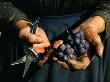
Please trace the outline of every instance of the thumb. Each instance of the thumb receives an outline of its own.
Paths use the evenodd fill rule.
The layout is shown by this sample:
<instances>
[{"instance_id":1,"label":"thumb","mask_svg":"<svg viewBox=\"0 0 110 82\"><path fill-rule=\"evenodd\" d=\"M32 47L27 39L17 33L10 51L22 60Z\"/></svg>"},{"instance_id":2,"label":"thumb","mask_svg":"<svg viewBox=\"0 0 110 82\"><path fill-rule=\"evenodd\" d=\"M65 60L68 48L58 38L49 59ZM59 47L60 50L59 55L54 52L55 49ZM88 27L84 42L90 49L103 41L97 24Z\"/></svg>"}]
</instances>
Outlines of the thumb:
<instances>
[{"instance_id":1,"label":"thumb","mask_svg":"<svg viewBox=\"0 0 110 82\"><path fill-rule=\"evenodd\" d=\"M93 44L97 45L96 46L97 55L100 57L102 57L104 49L104 46L102 42L101 43L101 39L99 35L97 34L95 34L92 39Z\"/></svg>"},{"instance_id":2,"label":"thumb","mask_svg":"<svg viewBox=\"0 0 110 82\"><path fill-rule=\"evenodd\" d=\"M42 42L41 36L34 34L30 33L28 37L28 41L31 43L37 43L35 44L40 43Z\"/></svg>"},{"instance_id":3,"label":"thumb","mask_svg":"<svg viewBox=\"0 0 110 82\"><path fill-rule=\"evenodd\" d=\"M24 39L29 42L32 43L38 43L42 42L42 38L41 40L40 35L32 34L30 30L32 29L28 26L26 27L21 29L19 34L20 38Z\"/></svg>"}]
</instances>

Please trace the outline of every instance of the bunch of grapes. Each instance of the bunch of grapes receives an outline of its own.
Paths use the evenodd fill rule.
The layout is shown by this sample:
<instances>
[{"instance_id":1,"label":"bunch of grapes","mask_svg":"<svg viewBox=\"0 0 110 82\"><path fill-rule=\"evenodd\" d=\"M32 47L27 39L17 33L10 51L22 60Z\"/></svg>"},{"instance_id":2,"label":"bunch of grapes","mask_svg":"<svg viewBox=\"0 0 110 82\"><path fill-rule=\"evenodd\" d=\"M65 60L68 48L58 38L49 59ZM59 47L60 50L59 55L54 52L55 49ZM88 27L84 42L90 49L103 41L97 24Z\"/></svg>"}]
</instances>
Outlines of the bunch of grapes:
<instances>
[{"instance_id":1,"label":"bunch of grapes","mask_svg":"<svg viewBox=\"0 0 110 82\"><path fill-rule=\"evenodd\" d=\"M71 33L67 33L69 34L64 38L63 42L65 42L59 46L59 47L54 54L56 55L54 56L56 56L62 60L65 61L69 59L74 59L72 58L77 59L78 56L83 54L87 51L89 47L89 43L85 40L84 36L84 32L82 30L78 32L75 32L73 29Z\"/></svg>"}]
</instances>

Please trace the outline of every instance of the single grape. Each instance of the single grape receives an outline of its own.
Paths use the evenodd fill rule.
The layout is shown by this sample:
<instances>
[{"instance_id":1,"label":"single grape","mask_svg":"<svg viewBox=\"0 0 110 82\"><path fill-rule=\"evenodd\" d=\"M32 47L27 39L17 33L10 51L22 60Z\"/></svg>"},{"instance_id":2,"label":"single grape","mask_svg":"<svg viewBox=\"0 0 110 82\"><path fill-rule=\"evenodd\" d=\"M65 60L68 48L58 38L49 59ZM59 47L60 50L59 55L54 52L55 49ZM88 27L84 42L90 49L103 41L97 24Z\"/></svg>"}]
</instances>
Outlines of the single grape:
<instances>
[{"instance_id":1,"label":"single grape","mask_svg":"<svg viewBox=\"0 0 110 82\"><path fill-rule=\"evenodd\" d=\"M65 48L66 48L65 44L61 44L60 47L60 51L64 52Z\"/></svg>"},{"instance_id":2,"label":"single grape","mask_svg":"<svg viewBox=\"0 0 110 82\"><path fill-rule=\"evenodd\" d=\"M78 38L80 38L81 35L80 32L76 32L78 33L75 33L75 37Z\"/></svg>"},{"instance_id":3,"label":"single grape","mask_svg":"<svg viewBox=\"0 0 110 82\"><path fill-rule=\"evenodd\" d=\"M66 46L66 48L71 48L70 44L67 43Z\"/></svg>"},{"instance_id":4,"label":"single grape","mask_svg":"<svg viewBox=\"0 0 110 82\"><path fill-rule=\"evenodd\" d=\"M68 34L67 39L69 41L73 40L70 34L69 36Z\"/></svg>"},{"instance_id":5,"label":"single grape","mask_svg":"<svg viewBox=\"0 0 110 82\"><path fill-rule=\"evenodd\" d=\"M72 46L74 45L74 41L72 40L69 42L71 47Z\"/></svg>"},{"instance_id":6,"label":"single grape","mask_svg":"<svg viewBox=\"0 0 110 82\"><path fill-rule=\"evenodd\" d=\"M68 60L68 56L66 55L64 55L63 58L64 61Z\"/></svg>"},{"instance_id":7,"label":"single grape","mask_svg":"<svg viewBox=\"0 0 110 82\"><path fill-rule=\"evenodd\" d=\"M73 53L72 48L66 47L65 52L68 54L72 54Z\"/></svg>"},{"instance_id":8,"label":"single grape","mask_svg":"<svg viewBox=\"0 0 110 82\"><path fill-rule=\"evenodd\" d=\"M84 36L84 33L81 29L79 32L81 36Z\"/></svg>"},{"instance_id":9,"label":"single grape","mask_svg":"<svg viewBox=\"0 0 110 82\"><path fill-rule=\"evenodd\" d=\"M84 54L86 51L86 49L82 48L79 49L80 53L80 54Z\"/></svg>"},{"instance_id":10,"label":"single grape","mask_svg":"<svg viewBox=\"0 0 110 82\"><path fill-rule=\"evenodd\" d=\"M81 35L80 38L80 40L84 40L84 36Z\"/></svg>"},{"instance_id":11,"label":"single grape","mask_svg":"<svg viewBox=\"0 0 110 82\"><path fill-rule=\"evenodd\" d=\"M74 55L75 51L72 47L71 49L72 55L73 53Z\"/></svg>"},{"instance_id":12,"label":"single grape","mask_svg":"<svg viewBox=\"0 0 110 82\"><path fill-rule=\"evenodd\" d=\"M81 40L81 42L80 40L81 44L85 44L86 42L86 40Z\"/></svg>"},{"instance_id":13,"label":"single grape","mask_svg":"<svg viewBox=\"0 0 110 82\"><path fill-rule=\"evenodd\" d=\"M81 40L81 44L83 44L85 49L88 49L89 47L89 43L85 40Z\"/></svg>"},{"instance_id":14,"label":"single grape","mask_svg":"<svg viewBox=\"0 0 110 82\"><path fill-rule=\"evenodd\" d=\"M75 43L75 44L79 44L80 42L80 38L76 38L74 39Z\"/></svg>"},{"instance_id":15,"label":"single grape","mask_svg":"<svg viewBox=\"0 0 110 82\"><path fill-rule=\"evenodd\" d=\"M63 52L58 52L58 56L60 57L63 57Z\"/></svg>"},{"instance_id":16,"label":"single grape","mask_svg":"<svg viewBox=\"0 0 110 82\"><path fill-rule=\"evenodd\" d=\"M78 44L79 49L84 48L84 44L80 44L82 43Z\"/></svg>"},{"instance_id":17,"label":"single grape","mask_svg":"<svg viewBox=\"0 0 110 82\"><path fill-rule=\"evenodd\" d=\"M89 49L89 44L85 44L84 47L85 49Z\"/></svg>"}]
</instances>

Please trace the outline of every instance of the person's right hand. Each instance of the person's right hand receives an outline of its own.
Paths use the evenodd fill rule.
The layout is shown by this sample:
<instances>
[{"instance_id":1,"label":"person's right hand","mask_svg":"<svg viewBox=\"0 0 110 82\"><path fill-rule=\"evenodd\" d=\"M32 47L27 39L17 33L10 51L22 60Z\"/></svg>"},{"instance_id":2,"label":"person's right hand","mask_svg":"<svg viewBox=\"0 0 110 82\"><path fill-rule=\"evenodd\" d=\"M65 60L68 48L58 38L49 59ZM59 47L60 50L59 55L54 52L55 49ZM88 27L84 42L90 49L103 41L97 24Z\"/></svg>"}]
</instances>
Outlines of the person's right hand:
<instances>
[{"instance_id":1,"label":"person's right hand","mask_svg":"<svg viewBox=\"0 0 110 82\"><path fill-rule=\"evenodd\" d=\"M81 54L81 55L76 58L78 59L71 58L73 59L69 59L64 62L59 59L60 58L55 57L52 59L60 65L67 69L69 69L69 67L72 67L74 69L86 69L94 58L96 54L97 55L100 57L101 57L103 56L104 46L101 40L101 36L100 38L99 33L103 32L105 29L105 22L103 18L99 16L93 16L95 17L91 17L89 18L78 26L79 27L75 28L73 32L76 33L82 31L84 32L84 36L85 40L87 40L90 45L89 49L85 52L87 53ZM55 42L53 46L54 46L55 49L63 43L63 39L62 41L60 40L59 40Z\"/></svg>"},{"instance_id":2,"label":"person's right hand","mask_svg":"<svg viewBox=\"0 0 110 82\"><path fill-rule=\"evenodd\" d=\"M45 52L45 48L49 47L50 45L50 43L46 35L46 34L42 28L38 27L37 28L34 35L33 33L32 35L31 31L31 27L30 26L31 22L24 20L20 20L16 22L16 25L19 30L19 36L20 38L25 40L30 43L34 45L32 47L37 53L41 53Z\"/></svg>"}]
</instances>

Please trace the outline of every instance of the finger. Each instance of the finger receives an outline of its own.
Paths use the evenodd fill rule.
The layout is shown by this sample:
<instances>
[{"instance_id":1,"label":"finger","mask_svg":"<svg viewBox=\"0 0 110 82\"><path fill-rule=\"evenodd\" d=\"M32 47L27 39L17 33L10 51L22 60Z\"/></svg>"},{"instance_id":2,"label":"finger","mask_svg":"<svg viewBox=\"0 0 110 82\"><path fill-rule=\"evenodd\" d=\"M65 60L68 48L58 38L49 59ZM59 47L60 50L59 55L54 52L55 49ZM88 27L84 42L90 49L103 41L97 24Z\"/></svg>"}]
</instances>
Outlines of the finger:
<instances>
[{"instance_id":1,"label":"finger","mask_svg":"<svg viewBox=\"0 0 110 82\"><path fill-rule=\"evenodd\" d=\"M56 63L62 66L62 67L68 70L69 70L69 66L70 65L66 64L66 62L63 62L59 60L55 61L58 62Z\"/></svg>"},{"instance_id":2,"label":"finger","mask_svg":"<svg viewBox=\"0 0 110 82\"><path fill-rule=\"evenodd\" d=\"M44 59L39 61L38 64L39 66L43 66L48 59L47 57L44 57Z\"/></svg>"},{"instance_id":3,"label":"finger","mask_svg":"<svg viewBox=\"0 0 110 82\"><path fill-rule=\"evenodd\" d=\"M50 55L51 56L52 55L54 50L52 49L50 49L46 54L41 61L39 61L38 65L42 66L42 64L43 66L48 59Z\"/></svg>"},{"instance_id":4,"label":"finger","mask_svg":"<svg viewBox=\"0 0 110 82\"><path fill-rule=\"evenodd\" d=\"M36 35L31 33L31 29L28 25L27 27L21 29L19 35L20 37L30 42L31 43L37 43L42 41L40 37L41 36Z\"/></svg>"},{"instance_id":5,"label":"finger","mask_svg":"<svg viewBox=\"0 0 110 82\"><path fill-rule=\"evenodd\" d=\"M44 47L32 47L32 48L35 52L41 54L39 53L44 53L45 51Z\"/></svg>"},{"instance_id":6,"label":"finger","mask_svg":"<svg viewBox=\"0 0 110 82\"><path fill-rule=\"evenodd\" d=\"M52 58L54 62L55 60L55 63L58 59L58 58L53 56Z\"/></svg>"},{"instance_id":7,"label":"finger","mask_svg":"<svg viewBox=\"0 0 110 82\"><path fill-rule=\"evenodd\" d=\"M52 57L55 62L59 65L68 70L69 70L69 65L65 62L61 62L63 61L58 60L58 58L54 57Z\"/></svg>"},{"instance_id":8,"label":"finger","mask_svg":"<svg viewBox=\"0 0 110 82\"><path fill-rule=\"evenodd\" d=\"M99 35L97 34L95 34L92 38L92 43L96 45L97 56L98 55L100 57L102 57L104 49L103 42L102 44L101 39Z\"/></svg>"},{"instance_id":9,"label":"finger","mask_svg":"<svg viewBox=\"0 0 110 82\"><path fill-rule=\"evenodd\" d=\"M43 31L41 28L37 27L35 30L35 34L31 34L33 33L30 31L29 40L28 38L29 42L37 44L37 43L41 43L42 41L42 39L41 34L42 36L44 32ZM31 28L31 30L32 30L32 29Z\"/></svg>"},{"instance_id":10,"label":"finger","mask_svg":"<svg viewBox=\"0 0 110 82\"><path fill-rule=\"evenodd\" d=\"M37 44L42 42L42 40L41 36L30 33L28 37L27 37L29 42L32 43L33 43Z\"/></svg>"},{"instance_id":11,"label":"finger","mask_svg":"<svg viewBox=\"0 0 110 82\"><path fill-rule=\"evenodd\" d=\"M90 63L90 60L88 56L84 56L86 57L81 57L83 58L79 61L80 60L75 60L73 59L67 60L67 63L73 67L71 68L78 69L86 69Z\"/></svg>"},{"instance_id":12,"label":"finger","mask_svg":"<svg viewBox=\"0 0 110 82\"><path fill-rule=\"evenodd\" d=\"M57 49L62 43L63 45L63 40L57 40L59 41L55 41L53 45L53 49Z\"/></svg>"}]
</instances>

